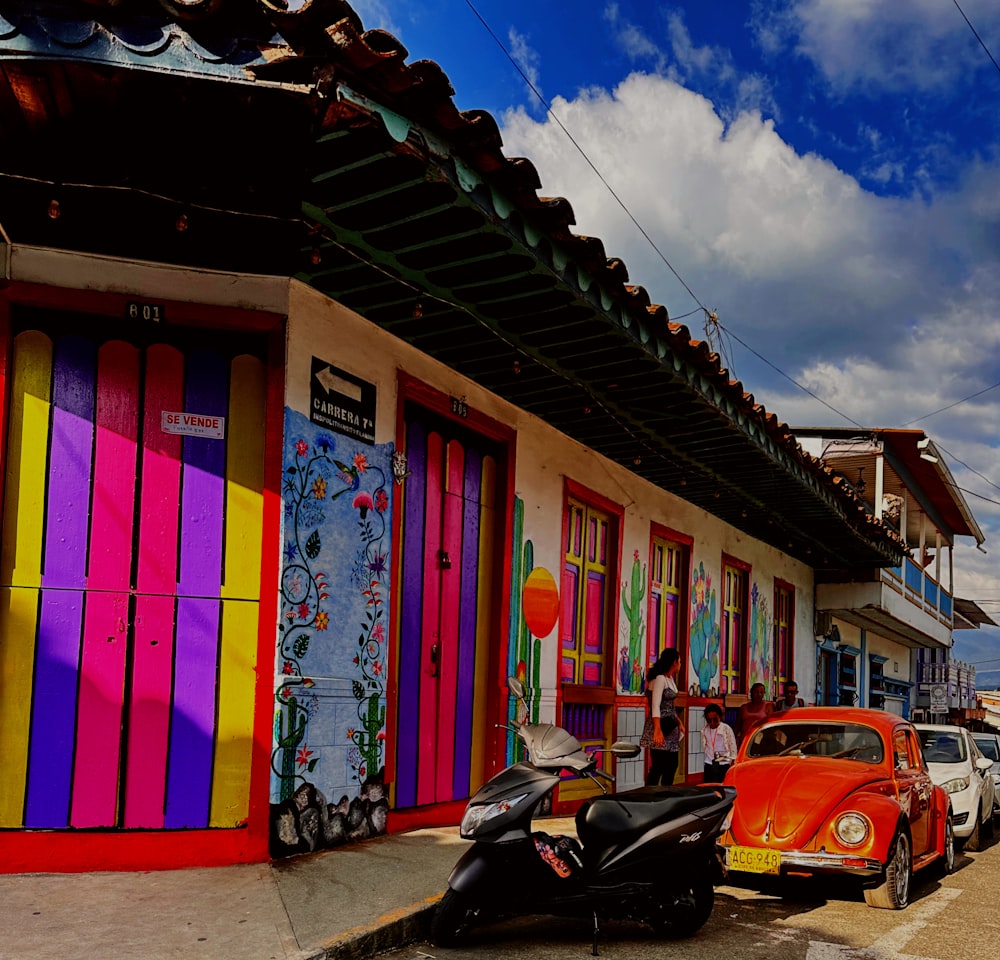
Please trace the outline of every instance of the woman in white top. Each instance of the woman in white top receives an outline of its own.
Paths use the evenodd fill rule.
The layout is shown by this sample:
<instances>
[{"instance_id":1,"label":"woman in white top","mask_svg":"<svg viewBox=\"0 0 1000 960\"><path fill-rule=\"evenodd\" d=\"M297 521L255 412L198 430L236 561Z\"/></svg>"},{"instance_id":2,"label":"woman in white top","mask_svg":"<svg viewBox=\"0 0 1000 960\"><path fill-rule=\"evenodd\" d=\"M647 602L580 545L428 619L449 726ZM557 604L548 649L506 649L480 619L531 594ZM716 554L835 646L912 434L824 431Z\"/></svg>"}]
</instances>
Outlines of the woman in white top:
<instances>
[{"instance_id":1,"label":"woman in white top","mask_svg":"<svg viewBox=\"0 0 1000 960\"><path fill-rule=\"evenodd\" d=\"M706 723L701 732L704 757L704 783L721 783L728 769L736 757L737 747L734 731L723 719L723 710L718 704L710 703L703 709Z\"/></svg>"},{"instance_id":2,"label":"woman in white top","mask_svg":"<svg viewBox=\"0 0 1000 960\"><path fill-rule=\"evenodd\" d=\"M639 744L649 750L650 766L645 782L647 786L672 784L677 770L680 741L684 733L683 725L675 709L675 702L678 692L675 680L680 667L679 655L676 649L665 649L647 673L647 694L650 705L650 713Z\"/></svg>"}]
</instances>

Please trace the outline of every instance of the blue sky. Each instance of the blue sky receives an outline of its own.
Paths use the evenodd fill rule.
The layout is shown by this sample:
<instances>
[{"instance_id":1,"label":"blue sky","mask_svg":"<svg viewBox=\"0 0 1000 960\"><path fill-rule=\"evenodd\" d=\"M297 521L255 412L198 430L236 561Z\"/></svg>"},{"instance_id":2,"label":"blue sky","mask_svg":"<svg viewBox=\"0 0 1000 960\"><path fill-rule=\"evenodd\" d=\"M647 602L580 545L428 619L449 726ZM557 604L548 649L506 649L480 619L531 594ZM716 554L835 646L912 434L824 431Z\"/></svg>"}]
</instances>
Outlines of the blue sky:
<instances>
[{"instance_id":1,"label":"blue sky","mask_svg":"<svg viewBox=\"0 0 1000 960\"><path fill-rule=\"evenodd\" d=\"M719 315L711 337L734 378L788 424L885 427L921 426L946 452L950 469L987 537L985 556L961 540L955 554L956 591L1000 618L1000 67L1000 5L993 0L690 0L471 0L403 0L353 0L367 28L386 28L406 44L410 58L438 61L452 81L459 109L487 109L500 123L506 156L528 156L539 171L543 196L567 196L576 214L575 232L601 237L609 255L624 258L631 277L699 337L706 335L703 306ZM1000 628L958 632L954 652L1000 686ZM649 243L529 87L534 86L654 243Z\"/></svg>"}]
</instances>

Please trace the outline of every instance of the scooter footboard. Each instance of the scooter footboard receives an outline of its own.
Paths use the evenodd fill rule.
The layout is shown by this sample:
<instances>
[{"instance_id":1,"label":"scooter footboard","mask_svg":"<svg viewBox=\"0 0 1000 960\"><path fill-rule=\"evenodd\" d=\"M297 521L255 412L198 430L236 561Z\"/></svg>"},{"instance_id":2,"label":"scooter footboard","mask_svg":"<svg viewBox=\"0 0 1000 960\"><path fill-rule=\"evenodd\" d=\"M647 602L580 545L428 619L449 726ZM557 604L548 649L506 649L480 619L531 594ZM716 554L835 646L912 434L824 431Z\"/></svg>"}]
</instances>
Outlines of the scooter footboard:
<instances>
[{"instance_id":1,"label":"scooter footboard","mask_svg":"<svg viewBox=\"0 0 1000 960\"><path fill-rule=\"evenodd\" d=\"M478 899L484 897L492 902L502 899L513 903L523 900L527 902L539 896L547 896L577 885L576 879L559 875L553 867L542 858L532 838L504 843L476 843L463 854L455 865L447 882L451 889Z\"/></svg>"}]
</instances>

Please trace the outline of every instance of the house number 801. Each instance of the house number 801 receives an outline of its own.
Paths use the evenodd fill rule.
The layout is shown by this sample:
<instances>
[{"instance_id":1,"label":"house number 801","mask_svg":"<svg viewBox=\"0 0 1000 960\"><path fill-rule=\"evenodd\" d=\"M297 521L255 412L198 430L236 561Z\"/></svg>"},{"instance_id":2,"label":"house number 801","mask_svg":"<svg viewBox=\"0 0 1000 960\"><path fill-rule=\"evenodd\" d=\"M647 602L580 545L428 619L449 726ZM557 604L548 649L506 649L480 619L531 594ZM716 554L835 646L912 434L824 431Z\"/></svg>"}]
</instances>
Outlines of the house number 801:
<instances>
[{"instance_id":1,"label":"house number 801","mask_svg":"<svg viewBox=\"0 0 1000 960\"><path fill-rule=\"evenodd\" d=\"M164 318L164 310L162 304L148 303L144 303L131 301L127 303L126 314L128 319L156 322L161 322Z\"/></svg>"}]
</instances>

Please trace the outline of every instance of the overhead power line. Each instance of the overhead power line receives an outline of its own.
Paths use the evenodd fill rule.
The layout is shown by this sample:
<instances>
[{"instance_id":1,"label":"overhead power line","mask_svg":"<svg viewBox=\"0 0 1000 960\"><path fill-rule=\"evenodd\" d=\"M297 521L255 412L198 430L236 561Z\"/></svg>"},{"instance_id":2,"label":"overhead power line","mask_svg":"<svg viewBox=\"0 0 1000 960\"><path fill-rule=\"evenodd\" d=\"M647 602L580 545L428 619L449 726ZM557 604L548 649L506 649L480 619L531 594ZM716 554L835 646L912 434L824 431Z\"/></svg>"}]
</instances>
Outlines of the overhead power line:
<instances>
[{"instance_id":1,"label":"overhead power line","mask_svg":"<svg viewBox=\"0 0 1000 960\"><path fill-rule=\"evenodd\" d=\"M968 18L957 0L953 0L954 4L977 40L991 61L999 73L1000 71L1000 65L994 57L978 32Z\"/></svg>"}]
</instances>

